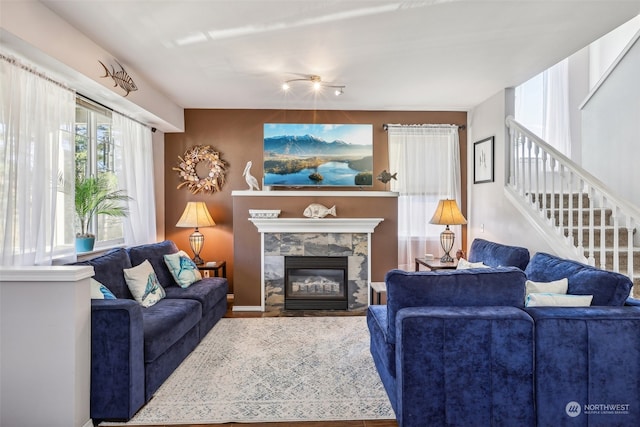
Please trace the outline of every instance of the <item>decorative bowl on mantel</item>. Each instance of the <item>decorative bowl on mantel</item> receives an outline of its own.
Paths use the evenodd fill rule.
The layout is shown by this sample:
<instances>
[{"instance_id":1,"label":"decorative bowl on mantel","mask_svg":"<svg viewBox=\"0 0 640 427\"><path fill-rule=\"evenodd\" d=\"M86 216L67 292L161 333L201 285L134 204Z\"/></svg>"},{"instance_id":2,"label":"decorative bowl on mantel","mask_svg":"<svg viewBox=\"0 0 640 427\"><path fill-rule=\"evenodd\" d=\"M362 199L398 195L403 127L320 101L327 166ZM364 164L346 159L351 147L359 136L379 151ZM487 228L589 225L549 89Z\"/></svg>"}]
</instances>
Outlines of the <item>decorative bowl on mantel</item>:
<instances>
[{"instance_id":1,"label":"decorative bowl on mantel","mask_svg":"<svg viewBox=\"0 0 640 427\"><path fill-rule=\"evenodd\" d=\"M278 218L281 212L281 210L262 210L250 209L249 212L251 218L271 219Z\"/></svg>"}]
</instances>

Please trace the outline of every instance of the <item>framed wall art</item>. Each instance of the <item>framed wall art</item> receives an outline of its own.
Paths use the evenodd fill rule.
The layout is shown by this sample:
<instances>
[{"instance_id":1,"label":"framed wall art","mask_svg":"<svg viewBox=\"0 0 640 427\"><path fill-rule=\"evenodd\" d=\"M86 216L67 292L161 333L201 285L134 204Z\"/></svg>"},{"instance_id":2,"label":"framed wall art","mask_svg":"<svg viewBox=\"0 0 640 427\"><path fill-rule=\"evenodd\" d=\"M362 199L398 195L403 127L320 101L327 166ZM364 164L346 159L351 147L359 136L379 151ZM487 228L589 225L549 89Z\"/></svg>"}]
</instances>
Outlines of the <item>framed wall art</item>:
<instances>
[{"instance_id":1,"label":"framed wall art","mask_svg":"<svg viewBox=\"0 0 640 427\"><path fill-rule=\"evenodd\" d=\"M369 124L307 124L285 123L264 123L264 167L264 185L286 187L371 187L373 183L373 126Z\"/></svg>"},{"instance_id":2,"label":"framed wall art","mask_svg":"<svg viewBox=\"0 0 640 427\"><path fill-rule=\"evenodd\" d=\"M492 136L474 143L474 184L493 182L494 180L494 137Z\"/></svg>"}]
</instances>

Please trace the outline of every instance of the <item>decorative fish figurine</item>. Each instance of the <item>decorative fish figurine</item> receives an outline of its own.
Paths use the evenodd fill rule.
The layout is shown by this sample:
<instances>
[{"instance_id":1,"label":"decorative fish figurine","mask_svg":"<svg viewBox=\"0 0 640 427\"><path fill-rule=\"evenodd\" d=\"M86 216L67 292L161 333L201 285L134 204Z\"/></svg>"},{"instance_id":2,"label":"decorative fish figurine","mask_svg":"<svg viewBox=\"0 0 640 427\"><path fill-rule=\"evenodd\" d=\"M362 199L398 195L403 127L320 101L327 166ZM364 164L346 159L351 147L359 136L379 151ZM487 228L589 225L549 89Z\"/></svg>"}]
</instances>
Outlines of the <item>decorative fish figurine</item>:
<instances>
[{"instance_id":1,"label":"decorative fish figurine","mask_svg":"<svg viewBox=\"0 0 640 427\"><path fill-rule=\"evenodd\" d=\"M336 216L336 209L335 204L332 208L328 208L323 205L315 203L313 203L306 207L302 215L309 218L322 218L328 215Z\"/></svg>"},{"instance_id":2,"label":"decorative fish figurine","mask_svg":"<svg viewBox=\"0 0 640 427\"><path fill-rule=\"evenodd\" d=\"M377 180L378 180L383 183L386 184L392 179L397 180L397 172L393 174L390 173L385 170L387 169L385 169L377 176Z\"/></svg>"},{"instance_id":3,"label":"decorative fish figurine","mask_svg":"<svg viewBox=\"0 0 640 427\"><path fill-rule=\"evenodd\" d=\"M124 69L122 65L116 61L116 63L120 66L121 70L116 72L114 68L115 67L111 66L111 71L100 61L98 61L103 67L105 71L105 75L100 77L111 77L114 82L114 87L118 86L123 89L127 93L123 96L126 97L132 91L137 91L138 89L132 78L128 74Z\"/></svg>"}]
</instances>

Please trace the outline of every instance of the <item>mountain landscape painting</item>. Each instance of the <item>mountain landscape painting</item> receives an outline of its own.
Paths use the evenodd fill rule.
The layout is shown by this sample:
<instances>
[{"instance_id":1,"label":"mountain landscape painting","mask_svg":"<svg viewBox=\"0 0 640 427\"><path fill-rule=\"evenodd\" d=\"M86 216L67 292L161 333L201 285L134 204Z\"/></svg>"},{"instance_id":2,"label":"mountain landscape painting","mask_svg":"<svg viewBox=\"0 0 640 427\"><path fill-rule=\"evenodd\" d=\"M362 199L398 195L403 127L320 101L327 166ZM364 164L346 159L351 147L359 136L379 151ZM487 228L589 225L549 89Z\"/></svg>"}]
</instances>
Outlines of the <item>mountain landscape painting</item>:
<instances>
[{"instance_id":1,"label":"mountain landscape painting","mask_svg":"<svg viewBox=\"0 0 640 427\"><path fill-rule=\"evenodd\" d=\"M373 135L372 124L297 124L265 123L264 128L264 185L296 187L311 186L373 186Z\"/></svg>"}]
</instances>

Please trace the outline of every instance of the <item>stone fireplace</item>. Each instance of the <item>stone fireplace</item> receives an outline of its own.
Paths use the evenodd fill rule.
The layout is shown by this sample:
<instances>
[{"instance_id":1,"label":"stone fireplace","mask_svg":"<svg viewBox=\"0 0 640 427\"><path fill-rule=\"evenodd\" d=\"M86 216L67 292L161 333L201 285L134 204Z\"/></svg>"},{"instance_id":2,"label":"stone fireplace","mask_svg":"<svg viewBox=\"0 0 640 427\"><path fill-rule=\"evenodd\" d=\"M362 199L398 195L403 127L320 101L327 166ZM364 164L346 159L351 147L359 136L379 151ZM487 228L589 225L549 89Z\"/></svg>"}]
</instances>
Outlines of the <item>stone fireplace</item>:
<instances>
[{"instance_id":1,"label":"stone fireplace","mask_svg":"<svg viewBox=\"0 0 640 427\"><path fill-rule=\"evenodd\" d=\"M284 297L284 306L286 310L311 310L315 309L334 310L346 310L348 301L347 294L347 278L348 264L347 257L341 256L285 256Z\"/></svg>"},{"instance_id":2,"label":"stone fireplace","mask_svg":"<svg viewBox=\"0 0 640 427\"><path fill-rule=\"evenodd\" d=\"M298 304L293 303L293 308L289 303L285 308L285 284L286 277L285 258L292 257L298 259L306 257L319 259L340 257L346 260L346 299L342 303L344 308L315 307L321 309L345 309L349 311L363 311L368 307L370 291L369 287L371 234L373 230L383 219L379 218L350 218L310 219L291 218L261 219L254 218L250 219L261 233L262 271L262 311L281 311L287 309L300 309ZM330 276L327 281L333 281Z\"/></svg>"}]
</instances>

